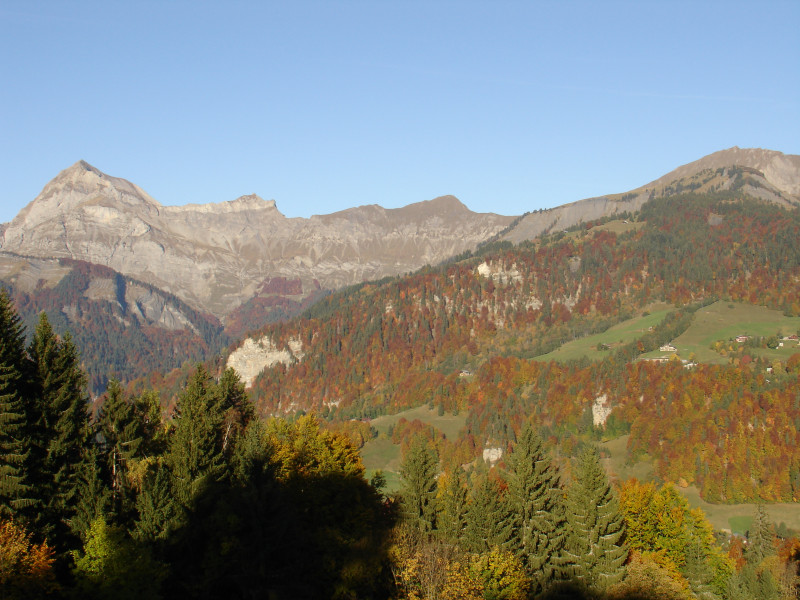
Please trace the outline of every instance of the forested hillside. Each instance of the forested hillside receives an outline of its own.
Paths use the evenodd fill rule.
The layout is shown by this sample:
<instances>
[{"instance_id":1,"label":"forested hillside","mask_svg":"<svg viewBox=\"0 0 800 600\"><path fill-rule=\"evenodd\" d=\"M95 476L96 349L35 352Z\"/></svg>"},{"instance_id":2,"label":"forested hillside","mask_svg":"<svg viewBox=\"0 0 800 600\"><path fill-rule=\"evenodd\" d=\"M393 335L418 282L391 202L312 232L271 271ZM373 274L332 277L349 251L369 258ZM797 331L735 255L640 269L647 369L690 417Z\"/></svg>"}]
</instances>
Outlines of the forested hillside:
<instances>
[{"instance_id":1,"label":"forested hillside","mask_svg":"<svg viewBox=\"0 0 800 600\"><path fill-rule=\"evenodd\" d=\"M503 242L407 277L366 284L337 293L313 306L302 318L261 331L280 349L291 342L303 346L299 360L265 369L252 388L257 407L267 415L303 409L338 418L364 418L426 403L469 414L464 435L452 442L463 459L477 455L487 445L508 447L522 423L531 418L568 456L580 441L602 434L604 427L631 434L629 452L632 459L644 452L655 455L658 474L668 481L696 482L708 499L731 502L747 499L797 501L800 438L797 358L787 361L776 370L765 360L738 360L719 366L645 363L636 358L669 342L689 327L698 307L719 300L759 304L796 316L800 314L800 214L727 191L700 195L690 193L652 200L640 212L611 222L596 222L514 246ZM597 352L597 359L560 364L537 361L537 357L573 339L605 330L614 323L646 313L654 303L669 303L674 311L634 341ZM598 400L612 412L605 426L594 427L592 408Z\"/></svg>"},{"instance_id":2,"label":"forested hillside","mask_svg":"<svg viewBox=\"0 0 800 600\"><path fill-rule=\"evenodd\" d=\"M103 393L110 376L126 381L157 371L166 371L184 364L207 360L221 352L229 342L220 322L213 316L194 310L181 300L150 285L132 280L106 267L67 259L41 261L51 263L50 270L58 269L59 273L52 285L42 277L34 286L18 284L12 275L1 282L9 292L28 331L32 333L41 313L46 313L55 332L61 335L69 331L88 374L90 389L94 394ZM14 257L18 261L26 261L21 257Z\"/></svg>"}]
</instances>

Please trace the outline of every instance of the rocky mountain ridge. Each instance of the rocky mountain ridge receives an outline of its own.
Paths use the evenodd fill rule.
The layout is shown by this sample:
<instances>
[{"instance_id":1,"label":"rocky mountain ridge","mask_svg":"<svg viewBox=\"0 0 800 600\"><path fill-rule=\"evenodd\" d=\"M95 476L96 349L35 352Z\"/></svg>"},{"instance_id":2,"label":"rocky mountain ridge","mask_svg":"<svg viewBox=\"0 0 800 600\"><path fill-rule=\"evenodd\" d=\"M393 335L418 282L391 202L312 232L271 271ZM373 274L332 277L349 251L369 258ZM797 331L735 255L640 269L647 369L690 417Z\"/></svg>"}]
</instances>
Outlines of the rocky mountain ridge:
<instances>
[{"instance_id":1,"label":"rocky mountain ridge","mask_svg":"<svg viewBox=\"0 0 800 600\"><path fill-rule=\"evenodd\" d=\"M453 197L439 198L389 210L373 204L309 218L288 218L279 212L274 201L264 201L255 194L219 204L162 206L134 183L107 175L81 160L58 175L4 229L0 243L1 251L39 258L68 258L102 265L155 286L221 318L255 296L266 281L277 278L301 282L304 296L320 288L333 289L370 279L409 272L429 263L436 263L473 247L507 227L514 217L473 213Z\"/></svg>"},{"instance_id":2,"label":"rocky mountain ridge","mask_svg":"<svg viewBox=\"0 0 800 600\"><path fill-rule=\"evenodd\" d=\"M702 191L729 189L738 185L746 194L785 206L800 205L800 156L762 149L742 149L735 147L719 151L682 166L651 182L629 192L589 198L550 209L528 213L510 230L501 238L517 243L551 231L566 229L579 223L593 220L620 213L637 211L652 198L672 195L688 189ZM739 172L743 167L747 173Z\"/></svg>"}]
</instances>

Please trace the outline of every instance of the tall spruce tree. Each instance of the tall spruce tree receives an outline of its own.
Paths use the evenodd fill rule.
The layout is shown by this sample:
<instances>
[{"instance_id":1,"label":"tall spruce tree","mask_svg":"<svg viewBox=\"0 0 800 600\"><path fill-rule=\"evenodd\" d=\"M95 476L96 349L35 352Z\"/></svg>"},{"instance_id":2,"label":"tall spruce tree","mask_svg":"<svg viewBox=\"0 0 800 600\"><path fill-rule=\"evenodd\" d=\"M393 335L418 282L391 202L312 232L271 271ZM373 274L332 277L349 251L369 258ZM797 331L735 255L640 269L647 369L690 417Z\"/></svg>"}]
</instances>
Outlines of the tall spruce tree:
<instances>
[{"instance_id":1,"label":"tall spruce tree","mask_svg":"<svg viewBox=\"0 0 800 600\"><path fill-rule=\"evenodd\" d=\"M402 482L402 504L404 516L408 523L422 533L432 532L436 527L436 507L438 460L427 446L423 438L415 438L406 454L400 467L400 474Z\"/></svg>"},{"instance_id":2,"label":"tall spruce tree","mask_svg":"<svg viewBox=\"0 0 800 600\"><path fill-rule=\"evenodd\" d=\"M487 552L496 547L505 550L509 549L512 533L512 523L509 508L501 494L498 484L494 479L490 478L488 473L480 473L473 484L466 512L466 524L464 534L464 545L468 551L479 553Z\"/></svg>"},{"instance_id":3,"label":"tall spruce tree","mask_svg":"<svg viewBox=\"0 0 800 600\"><path fill-rule=\"evenodd\" d=\"M30 508L34 504L29 483L30 451L30 433L27 423L25 404L23 378L28 367L24 343L24 330L5 289L0 289L0 516L18 516L23 509Z\"/></svg>"},{"instance_id":4,"label":"tall spruce tree","mask_svg":"<svg viewBox=\"0 0 800 600\"><path fill-rule=\"evenodd\" d=\"M452 543L458 542L463 536L466 523L467 491L463 469L455 463L444 477L444 481L439 490L437 522L437 531L441 538Z\"/></svg>"},{"instance_id":5,"label":"tall spruce tree","mask_svg":"<svg viewBox=\"0 0 800 600\"><path fill-rule=\"evenodd\" d=\"M34 465L32 469L37 480L31 481L40 495L42 510L37 519L40 530L59 548L68 543L69 523L75 512L80 473L89 457L90 429L85 376L80 367L78 353L67 332L61 340L56 336L45 313L41 313L29 350L33 366L33 393L31 401Z\"/></svg>"},{"instance_id":6,"label":"tall spruce tree","mask_svg":"<svg viewBox=\"0 0 800 600\"><path fill-rule=\"evenodd\" d=\"M223 479L226 472L226 464L222 449L222 431L223 417L216 387L211 377L204 367L198 366L195 372L190 378L185 389L178 402L174 419L175 428L170 441L168 456L168 463L174 477L173 488L179 502L185 507L190 507L196 496L209 486Z\"/></svg>"},{"instance_id":7,"label":"tall spruce tree","mask_svg":"<svg viewBox=\"0 0 800 600\"><path fill-rule=\"evenodd\" d=\"M17 385L18 377L14 368L5 364L0 364L0 517L14 517L34 502L30 497L31 490L28 481L27 465L29 456L29 449L26 443L25 416Z\"/></svg>"},{"instance_id":8,"label":"tall spruce tree","mask_svg":"<svg viewBox=\"0 0 800 600\"><path fill-rule=\"evenodd\" d=\"M144 416L139 413L137 404L131 399L125 397L118 380L114 378L110 381L102 404L98 413L97 424L107 475L111 490L112 505L118 517L128 517L134 508L135 496L127 475L132 461L141 457L145 439L145 425Z\"/></svg>"},{"instance_id":9,"label":"tall spruce tree","mask_svg":"<svg viewBox=\"0 0 800 600\"><path fill-rule=\"evenodd\" d=\"M573 469L573 479L568 489L566 511L568 527L564 553L565 573L590 589L602 590L622 580L625 573L624 564L629 552L623 543L624 521L606 475L600 463L598 451L591 446L581 453Z\"/></svg>"},{"instance_id":10,"label":"tall spruce tree","mask_svg":"<svg viewBox=\"0 0 800 600\"><path fill-rule=\"evenodd\" d=\"M760 503L756 509L753 522L748 532L748 544L746 554L747 563L757 566L767 557L775 554L774 535L768 515L764 506Z\"/></svg>"},{"instance_id":11,"label":"tall spruce tree","mask_svg":"<svg viewBox=\"0 0 800 600\"><path fill-rule=\"evenodd\" d=\"M556 577L561 563L561 554L564 543L566 524L563 490L560 485L558 474L544 448L541 438L530 425L526 425L507 461L508 465L507 479L508 483L507 498L512 515L512 532L511 549L521 559L534 583L534 593L542 592Z\"/></svg>"}]
</instances>

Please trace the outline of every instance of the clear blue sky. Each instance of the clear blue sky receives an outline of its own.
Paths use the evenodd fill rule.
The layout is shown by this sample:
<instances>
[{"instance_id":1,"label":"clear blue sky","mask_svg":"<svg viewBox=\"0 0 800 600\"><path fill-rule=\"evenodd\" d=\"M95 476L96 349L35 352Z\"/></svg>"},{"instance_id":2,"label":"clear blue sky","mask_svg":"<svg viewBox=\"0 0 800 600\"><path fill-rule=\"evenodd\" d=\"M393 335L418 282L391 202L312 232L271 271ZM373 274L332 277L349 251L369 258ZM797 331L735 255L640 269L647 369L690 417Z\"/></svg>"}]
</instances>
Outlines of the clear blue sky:
<instances>
[{"instance_id":1,"label":"clear blue sky","mask_svg":"<svg viewBox=\"0 0 800 600\"><path fill-rule=\"evenodd\" d=\"M605 2L403 1L170 2L120 1L85 2L0 0L0 222L7 222L61 170L82 158L106 173L132 180L162 204L220 202L253 192L275 201L286 216L308 216L373 202L392 208L446 194L455 194L473 210L515 214L602 194L626 191L711 152L736 145L800 153L800 2L660 1Z\"/></svg>"}]
</instances>

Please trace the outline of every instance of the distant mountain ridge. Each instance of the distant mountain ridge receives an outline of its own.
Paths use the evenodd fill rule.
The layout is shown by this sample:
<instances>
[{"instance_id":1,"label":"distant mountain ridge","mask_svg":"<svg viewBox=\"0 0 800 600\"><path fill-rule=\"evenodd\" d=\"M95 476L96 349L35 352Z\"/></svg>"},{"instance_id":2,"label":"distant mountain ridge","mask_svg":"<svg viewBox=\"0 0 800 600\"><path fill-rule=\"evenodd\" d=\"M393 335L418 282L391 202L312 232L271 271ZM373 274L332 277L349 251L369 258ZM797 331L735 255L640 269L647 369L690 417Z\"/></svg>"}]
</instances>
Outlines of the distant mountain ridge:
<instances>
[{"instance_id":1,"label":"distant mountain ridge","mask_svg":"<svg viewBox=\"0 0 800 600\"><path fill-rule=\"evenodd\" d=\"M309 218L287 218L279 212L274 201L266 201L253 194L220 204L163 206L137 186L123 179L109 176L82 160L60 173L3 229L0 250L40 258L72 258L110 267L119 272L154 285L221 319L254 296L265 281L277 277L301 281L304 297L320 288L333 289L361 281L408 272L471 248L505 228L514 217L473 213L453 197L445 197L388 210L374 204Z\"/></svg>"},{"instance_id":2,"label":"distant mountain ridge","mask_svg":"<svg viewBox=\"0 0 800 600\"><path fill-rule=\"evenodd\" d=\"M414 272L426 264L435 265L497 239L516 243L622 213L634 213L653 198L679 197L685 191L708 192L732 190L786 207L800 204L800 157L767 150L733 148L709 155L630 192L592 198L516 217L474 213L451 195L390 210L371 204L306 219L284 217L274 203L253 195L215 204L163 206L134 183L107 175L82 160L58 174L11 223L0 225L0 284L11 288L31 324L40 310L46 310L60 332L83 330L79 346L97 387L120 364L129 335L155 346L136 366L124 365L126 377L146 374L148 365L168 366L216 356L223 347L272 322L289 319L335 290L351 284Z\"/></svg>"},{"instance_id":3,"label":"distant mountain ridge","mask_svg":"<svg viewBox=\"0 0 800 600\"><path fill-rule=\"evenodd\" d=\"M652 198L678 193L690 187L699 191L731 189L735 185L740 174L733 171L737 168L748 169L745 180L740 182L745 193L783 206L800 205L800 156L784 154L776 151L759 149L742 149L734 147L712 154L677 168L656 180L629 192L585 199L547 210L532 212L520 220L515 227L504 235L503 239L517 243L551 231L569 228L581 222L586 222L625 212L635 212ZM683 182L680 189L672 184Z\"/></svg>"}]
</instances>

